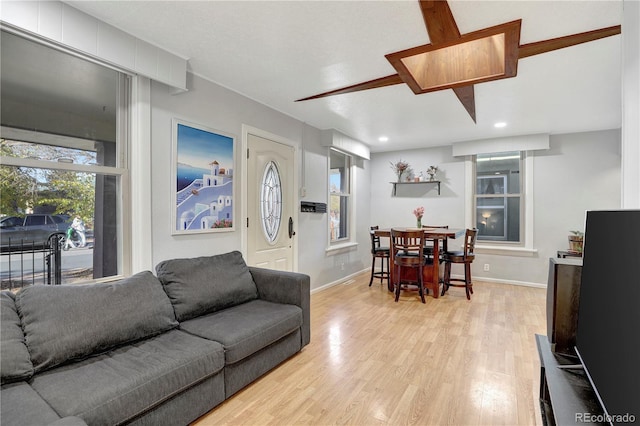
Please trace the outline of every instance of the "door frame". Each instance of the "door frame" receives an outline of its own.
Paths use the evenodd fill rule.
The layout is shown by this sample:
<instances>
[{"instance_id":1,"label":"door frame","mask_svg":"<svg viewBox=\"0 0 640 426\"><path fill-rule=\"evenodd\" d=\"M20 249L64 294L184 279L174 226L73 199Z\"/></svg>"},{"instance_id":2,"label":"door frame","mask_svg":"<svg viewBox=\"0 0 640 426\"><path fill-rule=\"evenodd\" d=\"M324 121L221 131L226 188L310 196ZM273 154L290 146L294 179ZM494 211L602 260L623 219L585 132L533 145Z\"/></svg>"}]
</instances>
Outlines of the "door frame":
<instances>
[{"instance_id":1,"label":"door frame","mask_svg":"<svg viewBox=\"0 0 640 426\"><path fill-rule=\"evenodd\" d=\"M298 243L297 245L299 230L299 194L298 190L299 186L299 150L298 143L294 141L242 123L242 133L240 151L242 176L241 189L241 197L242 201L241 206L240 224L241 236L241 252L246 260L247 256L248 246L248 233L246 224L246 220L248 212L248 163L247 156L248 138L249 134L270 140L285 145L290 146L294 149L293 164L293 215L295 219L294 226L294 230L296 234L292 239L292 245L293 263L292 268L294 272L298 272Z\"/></svg>"}]
</instances>

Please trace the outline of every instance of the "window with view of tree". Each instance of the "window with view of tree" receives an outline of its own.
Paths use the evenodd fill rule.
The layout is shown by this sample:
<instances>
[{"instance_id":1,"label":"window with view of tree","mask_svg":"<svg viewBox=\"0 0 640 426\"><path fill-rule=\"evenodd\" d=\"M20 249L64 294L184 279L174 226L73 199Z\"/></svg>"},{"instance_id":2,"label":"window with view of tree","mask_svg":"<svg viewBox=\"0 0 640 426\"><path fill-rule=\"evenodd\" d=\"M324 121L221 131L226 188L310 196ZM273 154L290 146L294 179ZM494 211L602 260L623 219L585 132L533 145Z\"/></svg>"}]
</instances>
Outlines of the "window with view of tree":
<instances>
[{"instance_id":1,"label":"window with view of tree","mask_svg":"<svg viewBox=\"0 0 640 426\"><path fill-rule=\"evenodd\" d=\"M475 173L476 177L475 194L475 219L479 240L501 241L514 243L522 241L522 218L524 193L523 176L523 157L520 151L486 154L478 154L475 158Z\"/></svg>"},{"instance_id":2,"label":"window with view of tree","mask_svg":"<svg viewBox=\"0 0 640 426\"><path fill-rule=\"evenodd\" d=\"M45 214L56 220L62 218L56 230L68 236L67 229L74 218L83 222L85 239L65 247L75 249L62 255L62 283L80 282L120 275L123 271L122 234L125 189L122 184L127 171L124 161L126 130L121 127L119 117L125 116L130 79L125 74L10 33L2 31L2 47L1 97L0 186L0 216L22 218ZM17 227L13 221L1 227L3 253L15 250L10 240L29 238L29 226ZM45 273L34 268L29 272L35 275Z\"/></svg>"},{"instance_id":3,"label":"window with view of tree","mask_svg":"<svg viewBox=\"0 0 640 426\"><path fill-rule=\"evenodd\" d=\"M349 221L351 193L351 156L334 149L330 149L329 156L329 176L330 208L329 221L330 243L348 240L350 238Z\"/></svg>"}]
</instances>

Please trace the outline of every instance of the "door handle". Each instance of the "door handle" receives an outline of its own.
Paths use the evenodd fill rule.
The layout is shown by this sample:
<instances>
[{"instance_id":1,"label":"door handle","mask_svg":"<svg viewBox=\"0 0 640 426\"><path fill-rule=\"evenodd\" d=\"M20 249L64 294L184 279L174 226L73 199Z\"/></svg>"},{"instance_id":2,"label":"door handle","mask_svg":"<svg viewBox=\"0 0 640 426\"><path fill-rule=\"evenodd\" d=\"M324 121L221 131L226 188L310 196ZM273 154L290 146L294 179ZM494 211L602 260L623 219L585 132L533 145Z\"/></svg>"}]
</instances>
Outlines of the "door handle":
<instances>
[{"instance_id":1,"label":"door handle","mask_svg":"<svg viewBox=\"0 0 640 426\"><path fill-rule=\"evenodd\" d=\"M293 229L293 220L291 216L289 219L288 226L289 239L290 238L291 238L296 234L294 230Z\"/></svg>"}]
</instances>

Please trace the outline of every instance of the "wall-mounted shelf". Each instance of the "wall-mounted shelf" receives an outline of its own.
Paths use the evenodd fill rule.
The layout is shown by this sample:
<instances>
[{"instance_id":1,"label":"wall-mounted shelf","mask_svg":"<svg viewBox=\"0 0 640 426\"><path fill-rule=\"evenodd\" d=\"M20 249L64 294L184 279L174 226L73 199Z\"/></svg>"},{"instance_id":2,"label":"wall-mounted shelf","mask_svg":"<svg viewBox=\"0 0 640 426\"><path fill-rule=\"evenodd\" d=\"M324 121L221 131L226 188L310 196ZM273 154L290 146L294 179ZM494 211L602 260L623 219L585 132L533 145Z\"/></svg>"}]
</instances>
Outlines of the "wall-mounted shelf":
<instances>
[{"instance_id":1,"label":"wall-mounted shelf","mask_svg":"<svg viewBox=\"0 0 640 426\"><path fill-rule=\"evenodd\" d=\"M420 181L418 182L390 182L393 186L393 196L396 196L397 185L415 185L432 184L437 185L438 195L440 195L441 187L441 181Z\"/></svg>"}]
</instances>

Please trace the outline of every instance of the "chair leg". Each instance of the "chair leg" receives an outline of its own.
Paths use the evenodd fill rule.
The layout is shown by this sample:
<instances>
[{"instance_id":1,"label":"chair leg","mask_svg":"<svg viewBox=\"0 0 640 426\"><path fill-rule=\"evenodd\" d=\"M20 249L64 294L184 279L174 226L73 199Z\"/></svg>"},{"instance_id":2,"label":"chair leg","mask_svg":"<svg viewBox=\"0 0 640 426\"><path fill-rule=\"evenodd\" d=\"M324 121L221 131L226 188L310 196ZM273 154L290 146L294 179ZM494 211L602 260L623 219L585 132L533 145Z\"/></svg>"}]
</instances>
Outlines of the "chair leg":
<instances>
[{"instance_id":1,"label":"chair leg","mask_svg":"<svg viewBox=\"0 0 640 426\"><path fill-rule=\"evenodd\" d=\"M387 265L387 273L386 277L387 281L387 287L389 287L390 282L391 278L390 267L390 257L385 257L385 261Z\"/></svg>"},{"instance_id":2,"label":"chair leg","mask_svg":"<svg viewBox=\"0 0 640 426\"><path fill-rule=\"evenodd\" d=\"M471 284L471 272L470 263L465 263L465 286L466 296L468 300L470 300L470 296Z\"/></svg>"},{"instance_id":3,"label":"chair leg","mask_svg":"<svg viewBox=\"0 0 640 426\"><path fill-rule=\"evenodd\" d=\"M419 292L421 299L422 303L426 303L425 298L425 290L423 280L423 270L421 266L419 269L418 267L418 278Z\"/></svg>"},{"instance_id":4,"label":"chair leg","mask_svg":"<svg viewBox=\"0 0 640 426\"><path fill-rule=\"evenodd\" d=\"M374 275L375 261L376 257L374 256L372 256L371 274L369 285L369 287L371 286L373 281Z\"/></svg>"},{"instance_id":5,"label":"chair leg","mask_svg":"<svg viewBox=\"0 0 640 426\"><path fill-rule=\"evenodd\" d=\"M450 283L451 266L451 262L445 262L445 268L443 281L443 285L442 289L441 296L444 296L446 291L448 291Z\"/></svg>"},{"instance_id":6,"label":"chair leg","mask_svg":"<svg viewBox=\"0 0 640 426\"><path fill-rule=\"evenodd\" d=\"M400 269L397 265L394 269L395 273L394 274L395 279L394 280L395 300L395 302L398 302L400 294Z\"/></svg>"},{"instance_id":7,"label":"chair leg","mask_svg":"<svg viewBox=\"0 0 640 426\"><path fill-rule=\"evenodd\" d=\"M382 285L384 274L384 270L385 272L384 265L385 263L384 258L380 258L381 267L380 282Z\"/></svg>"}]
</instances>

